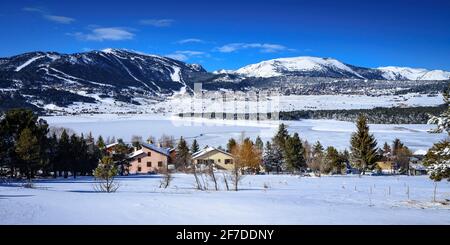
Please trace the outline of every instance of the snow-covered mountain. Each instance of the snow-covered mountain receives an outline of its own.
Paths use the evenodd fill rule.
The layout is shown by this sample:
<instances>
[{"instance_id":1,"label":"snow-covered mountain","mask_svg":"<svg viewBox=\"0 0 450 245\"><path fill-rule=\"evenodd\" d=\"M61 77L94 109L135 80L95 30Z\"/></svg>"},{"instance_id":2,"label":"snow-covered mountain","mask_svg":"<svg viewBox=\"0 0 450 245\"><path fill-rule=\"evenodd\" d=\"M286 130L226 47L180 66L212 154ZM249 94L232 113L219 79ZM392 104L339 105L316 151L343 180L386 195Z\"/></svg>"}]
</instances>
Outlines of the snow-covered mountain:
<instances>
[{"instance_id":1,"label":"snow-covered mountain","mask_svg":"<svg viewBox=\"0 0 450 245\"><path fill-rule=\"evenodd\" d=\"M364 79L364 77L357 73L352 68L337 60L329 58L323 58L304 56L305 57L282 58L265 61L259 63L246 66L235 71L238 74L249 77L262 77L266 78L287 75L319 76L328 77L351 77Z\"/></svg>"},{"instance_id":2,"label":"snow-covered mountain","mask_svg":"<svg viewBox=\"0 0 450 245\"><path fill-rule=\"evenodd\" d=\"M376 68L383 72L383 77L388 80L446 80L450 79L450 72L445 71L441 70L430 70L419 68L400 67L391 66L383 67Z\"/></svg>"},{"instance_id":3,"label":"snow-covered mountain","mask_svg":"<svg viewBox=\"0 0 450 245\"><path fill-rule=\"evenodd\" d=\"M375 68L365 68L347 64L332 58L324 58L305 56L300 57L282 58L269 60L243 67L235 71L231 71L221 70L215 73L219 74L228 73L238 74L247 77L256 77L265 78L285 76L321 77L344 78L367 79L390 80L446 80L450 79L450 72L439 70L434 70L430 71L425 69L417 69L405 67L394 67L394 66Z\"/></svg>"},{"instance_id":4,"label":"snow-covered mountain","mask_svg":"<svg viewBox=\"0 0 450 245\"><path fill-rule=\"evenodd\" d=\"M208 73L199 65L193 64L189 64L161 56L151 55L120 49L107 49L100 51L95 51L83 53L69 54L61 54L53 52L33 52L7 58L0 59L0 67L1 79L12 81L19 81L23 85L29 85L33 86L38 84L50 86L63 85L82 86L96 88L100 86L106 86L120 88L138 88L152 94L169 93L191 87L186 82L191 81L194 76Z\"/></svg>"},{"instance_id":5,"label":"snow-covered mountain","mask_svg":"<svg viewBox=\"0 0 450 245\"><path fill-rule=\"evenodd\" d=\"M208 72L199 64L191 64L165 57L121 49L103 49L105 50L71 54L63 54L55 52L31 52L10 57L0 58L0 112L6 108L20 107L45 108L58 108L81 104L92 104L95 108L100 104L117 105L121 103L142 106L176 95L192 92L195 82L201 82L205 90L222 91L227 89L240 91L259 90L276 90L286 94L314 94L365 93L380 90L388 91L409 90L415 86L415 91L423 92L427 89L432 92L442 89L444 81L429 88L424 81L416 82L416 80L446 80L450 78L450 73L445 71L391 67L372 69L347 64L332 58L300 57L274 59L246 66L235 71L223 70ZM394 83L385 80L399 80Z\"/></svg>"}]
</instances>

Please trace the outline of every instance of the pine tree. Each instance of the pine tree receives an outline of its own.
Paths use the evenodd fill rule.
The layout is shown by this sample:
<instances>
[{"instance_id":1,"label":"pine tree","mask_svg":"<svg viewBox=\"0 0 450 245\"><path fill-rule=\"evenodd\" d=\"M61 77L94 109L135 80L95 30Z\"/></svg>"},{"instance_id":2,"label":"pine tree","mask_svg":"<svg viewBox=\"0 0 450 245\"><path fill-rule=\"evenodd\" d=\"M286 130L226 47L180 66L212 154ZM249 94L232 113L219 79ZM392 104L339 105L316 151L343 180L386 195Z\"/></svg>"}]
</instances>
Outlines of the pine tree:
<instances>
[{"instance_id":1,"label":"pine tree","mask_svg":"<svg viewBox=\"0 0 450 245\"><path fill-rule=\"evenodd\" d=\"M285 143L285 156L286 166L288 170L292 172L296 170L300 170L305 167L306 167L306 162L304 156L304 149L301 141L297 132L292 137L288 137Z\"/></svg>"},{"instance_id":2,"label":"pine tree","mask_svg":"<svg viewBox=\"0 0 450 245\"><path fill-rule=\"evenodd\" d=\"M131 140L132 146L136 148L136 149L140 149L141 148L142 138L141 136L133 135Z\"/></svg>"},{"instance_id":3,"label":"pine tree","mask_svg":"<svg viewBox=\"0 0 450 245\"><path fill-rule=\"evenodd\" d=\"M58 144L57 157L57 161L61 164L59 164L58 168L59 173L64 172L64 178L68 178L68 173L70 166L69 161L70 163L71 153L71 148L69 136L65 130L62 131Z\"/></svg>"},{"instance_id":4,"label":"pine tree","mask_svg":"<svg viewBox=\"0 0 450 245\"><path fill-rule=\"evenodd\" d=\"M387 142L385 142L383 148L383 150L384 154L388 154L391 153L391 148Z\"/></svg>"},{"instance_id":5,"label":"pine tree","mask_svg":"<svg viewBox=\"0 0 450 245\"><path fill-rule=\"evenodd\" d=\"M278 173L281 169L282 164L283 162L281 152L281 150L277 149L274 145L269 142L271 141L267 141L266 144L264 151L263 163L266 171L269 172L274 171L274 169Z\"/></svg>"},{"instance_id":6,"label":"pine tree","mask_svg":"<svg viewBox=\"0 0 450 245\"><path fill-rule=\"evenodd\" d=\"M181 169L187 167L190 162L191 154L190 156L189 148L186 141L181 136L177 146L175 163L177 168Z\"/></svg>"},{"instance_id":7,"label":"pine tree","mask_svg":"<svg viewBox=\"0 0 450 245\"><path fill-rule=\"evenodd\" d=\"M257 137L255 141L255 145L257 149L261 152L263 152L264 148L264 144L261 138L259 137L261 136L257 136Z\"/></svg>"},{"instance_id":8,"label":"pine tree","mask_svg":"<svg viewBox=\"0 0 450 245\"><path fill-rule=\"evenodd\" d=\"M100 135L97 140L97 147L101 149L102 151L106 146L106 145L102 136Z\"/></svg>"},{"instance_id":9,"label":"pine tree","mask_svg":"<svg viewBox=\"0 0 450 245\"><path fill-rule=\"evenodd\" d=\"M449 152L450 146L450 140L446 139L433 145L428 151L426 155L424 160L424 164L428 167L430 178L436 182L440 181L443 179L447 179L447 181L450 181L450 156ZM447 111L438 117L433 117L429 122L437 124L437 129L430 131L433 133L447 132L450 137L450 96L449 94L450 90L450 86L449 89L443 93L444 96L444 100L448 107Z\"/></svg>"},{"instance_id":10,"label":"pine tree","mask_svg":"<svg viewBox=\"0 0 450 245\"><path fill-rule=\"evenodd\" d=\"M33 173L38 165L40 158L40 146L37 138L32 132L29 128L25 128L20 132L18 140L16 144L15 152L16 152L23 165L22 169L26 172L26 177L30 183L34 174Z\"/></svg>"},{"instance_id":11,"label":"pine tree","mask_svg":"<svg viewBox=\"0 0 450 245\"><path fill-rule=\"evenodd\" d=\"M401 140L397 138L393 141L392 152L392 156L396 156L398 151L402 149L404 146L404 144L400 141Z\"/></svg>"},{"instance_id":12,"label":"pine tree","mask_svg":"<svg viewBox=\"0 0 450 245\"><path fill-rule=\"evenodd\" d=\"M272 140L274 142L272 143L276 145L284 152L285 150L285 145L287 138L288 140L289 134L287 128L285 124L281 123L276 134Z\"/></svg>"},{"instance_id":13,"label":"pine tree","mask_svg":"<svg viewBox=\"0 0 450 245\"><path fill-rule=\"evenodd\" d=\"M81 141L77 136L76 134L72 134L70 138L70 156L68 160L69 162L71 172L74 179L76 178L78 173L80 169L81 160L83 152L82 153L82 148Z\"/></svg>"},{"instance_id":14,"label":"pine tree","mask_svg":"<svg viewBox=\"0 0 450 245\"><path fill-rule=\"evenodd\" d=\"M313 145L312 150L312 156L311 161L310 161L308 166L316 175L320 176L322 171L324 167L324 148L320 142L318 141Z\"/></svg>"},{"instance_id":15,"label":"pine tree","mask_svg":"<svg viewBox=\"0 0 450 245\"><path fill-rule=\"evenodd\" d=\"M99 181L95 187L96 190L109 193L114 192L118 189L118 185L115 181L115 177L118 173L118 171L117 167L114 163L113 159L110 157L106 156L102 158L101 162L94 171L93 174L98 181L99 179Z\"/></svg>"},{"instance_id":16,"label":"pine tree","mask_svg":"<svg viewBox=\"0 0 450 245\"><path fill-rule=\"evenodd\" d=\"M231 153L232 151L233 153L233 149L237 146L237 143L235 139L234 138L230 138L227 144L227 152Z\"/></svg>"},{"instance_id":17,"label":"pine tree","mask_svg":"<svg viewBox=\"0 0 450 245\"><path fill-rule=\"evenodd\" d=\"M377 142L372 134L370 134L366 116L361 114L358 118L356 123L357 131L352 134L351 139L351 155L353 164L359 168L361 174L365 173L366 169L373 169L378 157L376 153L377 151Z\"/></svg>"},{"instance_id":18,"label":"pine tree","mask_svg":"<svg viewBox=\"0 0 450 245\"><path fill-rule=\"evenodd\" d=\"M199 150L199 145L196 139L194 139L192 143L191 149L191 153L193 154L199 151L200 149Z\"/></svg>"},{"instance_id":19,"label":"pine tree","mask_svg":"<svg viewBox=\"0 0 450 245\"><path fill-rule=\"evenodd\" d=\"M345 166L344 162L345 162L342 156L337 150L337 149L331 146L330 146L326 148L325 161L325 165L326 167L324 169L326 173L332 172L337 174L341 174L342 170Z\"/></svg>"}]
</instances>

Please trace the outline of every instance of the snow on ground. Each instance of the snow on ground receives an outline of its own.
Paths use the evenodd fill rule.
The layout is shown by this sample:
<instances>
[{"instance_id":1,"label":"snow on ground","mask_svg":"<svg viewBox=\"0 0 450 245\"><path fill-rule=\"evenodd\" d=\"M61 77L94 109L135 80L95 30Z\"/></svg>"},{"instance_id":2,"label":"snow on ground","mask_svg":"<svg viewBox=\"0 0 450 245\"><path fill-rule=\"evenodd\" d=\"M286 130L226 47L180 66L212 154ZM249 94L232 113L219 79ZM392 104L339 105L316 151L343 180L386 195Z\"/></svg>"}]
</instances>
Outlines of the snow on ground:
<instances>
[{"instance_id":1,"label":"snow on ground","mask_svg":"<svg viewBox=\"0 0 450 245\"><path fill-rule=\"evenodd\" d=\"M111 99L114 103L106 103L100 99L93 97L97 94L90 94L84 91L76 92L85 96L92 97L96 99L96 103L75 103L59 111L69 113L150 113L161 112L165 113L206 112L224 112L233 113L237 112L242 113L247 112L251 113L260 112L288 111L299 110L328 110L339 109L343 110L356 109L371 109L377 107L407 107L430 106L437 106L444 103L442 95L431 95L412 93L401 95L383 95L377 96L355 95L304 95L272 96L262 99L258 102L251 98L247 101L245 99L252 96L241 93L226 92L226 102L223 102L222 94L218 92L209 94L202 99L189 96L186 92L186 87L184 82L181 78L180 82L183 86L180 91L176 93L165 101L159 102L148 98L140 97L133 98L135 101L139 101L140 105L131 104ZM75 82L67 78L68 82ZM54 76L54 74L48 74Z\"/></svg>"},{"instance_id":2,"label":"snow on ground","mask_svg":"<svg viewBox=\"0 0 450 245\"><path fill-rule=\"evenodd\" d=\"M403 95L383 95L377 96L355 95L300 95L278 96L270 96L259 101L253 100L245 101L246 97L237 93L227 93L225 102L223 101L222 94L218 93L212 93L202 98L194 98L187 96L176 97L166 101L152 105L155 110L163 110L167 112L180 113L191 112L193 111L198 113L205 112L216 112L241 113L248 112L252 113L261 112L287 111L302 110L329 110L372 109L378 107L407 107L430 106L437 106L444 103L442 95L431 96L422 94L411 93Z\"/></svg>"},{"instance_id":3,"label":"snow on ground","mask_svg":"<svg viewBox=\"0 0 450 245\"><path fill-rule=\"evenodd\" d=\"M120 116L109 114L99 115L59 116L43 117L51 126L71 128L78 133L91 133L96 137L101 134L104 138L115 136L129 142L133 135L142 136L144 140L151 135L158 138L163 134L172 135L176 138L182 136L190 143L195 137L201 146L225 146L229 138L239 139L242 132L248 137L254 139L259 135L265 143L276 133L280 121L249 121L239 120L235 121L225 120L212 120L196 118L180 118L157 115L124 115ZM331 120L302 120L300 121L284 121L291 133L298 132L301 138L313 142L320 140L324 146L334 146L341 150L349 147L351 133L356 130L354 123ZM420 150L426 151L435 143L446 138L447 134L431 134L426 131L435 125L407 124L403 125L383 124L374 124L369 126L378 141L380 148L385 141L391 142L397 137L414 151Z\"/></svg>"},{"instance_id":4,"label":"snow on ground","mask_svg":"<svg viewBox=\"0 0 450 245\"><path fill-rule=\"evenodd\" d=\"M269 175L245 176L238 192L228 191L199 191L194 189L194 179L193 175L176 174L170 187L166 189L159 189L160 176L131 176L118 178L121 186L116 193L100 193L93 191L93 181L89 176L76 179L38 180L34 189L27 189L13 185L9 186L5 185L0 186L0 224L445 224L450 225L450 206L432 202L434 183L425 176L416 177L400 176L335 176L318 178L281 175ZM450 198L450 182L440 182L438 186L437 201L443 201ZM408 200L407 191L408 186L410 195Z\"/></svg>"}]
</instances>

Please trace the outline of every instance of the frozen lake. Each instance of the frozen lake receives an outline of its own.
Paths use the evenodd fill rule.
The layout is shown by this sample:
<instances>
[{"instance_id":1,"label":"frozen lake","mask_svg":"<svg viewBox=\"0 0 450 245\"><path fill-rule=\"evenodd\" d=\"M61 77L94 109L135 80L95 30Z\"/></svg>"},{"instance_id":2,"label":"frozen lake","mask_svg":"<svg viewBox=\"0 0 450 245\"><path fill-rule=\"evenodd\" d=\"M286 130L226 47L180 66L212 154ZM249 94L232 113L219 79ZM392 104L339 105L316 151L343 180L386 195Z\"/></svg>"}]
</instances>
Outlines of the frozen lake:
<instances>
[{"instance_id":1,"label":"frozen lake","mask_svg":"<svg viewBox=\"0 0 450 245\"><path fill-rule=\"evenodd\" d=\"M158 138L163 134L172 135L177 138L182 136L191 142L195 137L201 146L225 146L229 138L233 137L238 139L243 131L246 137L256 138L259 134L264 142L270 139L276 131L280 121L267 121L263 122L247 121L232 121L184 118L156 115L125 115L121 116L109 114L99 115L61 116L42 117L52 126L69 128L78 133L86 133L91 132L97 138L100 134L105 138L114 136L129 141L133 135L142 136L144 140L151 135ZM303 120L301 121L285 121L290 132L298 132L301 138L313 142L320 140L325 147L332 145L341 150L348 148L351 134L355 129L354 123L331 120ZM413 151L429 149L434 143L446 138L448 134L431 134L426 131L434 125L414 124L397 125L387 124L371 124L370 129L377 139L380 147L386 141L390 143L396 138L400 139Z\"/></svg>"}]
</instances>

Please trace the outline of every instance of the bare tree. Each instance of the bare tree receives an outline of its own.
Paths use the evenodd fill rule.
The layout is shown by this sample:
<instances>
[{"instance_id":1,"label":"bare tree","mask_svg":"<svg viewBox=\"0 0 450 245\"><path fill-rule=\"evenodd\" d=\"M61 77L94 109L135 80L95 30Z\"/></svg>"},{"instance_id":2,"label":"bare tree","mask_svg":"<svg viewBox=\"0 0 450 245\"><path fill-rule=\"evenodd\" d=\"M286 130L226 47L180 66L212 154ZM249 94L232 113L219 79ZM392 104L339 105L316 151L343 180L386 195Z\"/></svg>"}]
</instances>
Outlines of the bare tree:
<instances>
[{"instance_id":1,"label":"bare tree","mask_svg":"<svg viewBox=\"0 0 450 245\"><path fill-rule=\"evenodd\" d=\"M215 164L210 164L209 167L208 175L210 176L215 186L215 190L218 191L218 188L217 179L214 172L214 167L213 165Z\"/></svg>"},{"instance_id":2,"label":"bare tree","mask_svg":"<svg viewBox=\"0 0 450 245\"><path fill-rule=\"evenodd\" d=\"M229 191L229 187L228 180L229 177L228 174L223 173L223 177L224 181L227 191Z\"/></svg>"},{"instance_id":3,"label":"bare tree","mask_svg":"<svg viewBox=\"0 0 450 245\"><path fill-rule=\"evenodd\" d=\"M167 170L163 172L163 177L160 183L160 188L164 188L164 189L168 188L170 184L173 179L173 177L170 171L168 170Z\"/></svg>"},{"instance_id":4,"label":"bare tree","mask_svg":"<svg viewBox=\"0 0 450 245\"><path fill-rule=\"evenodd\" d=\"M196 182L196 188L199 190L203 190L203 188L200 182L200 181L199 177L197 173L197 169L196 164L192 164L193 168L193 174L195 178Z\"/></svg>"}]
</instances>

